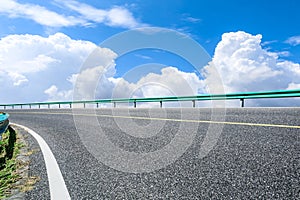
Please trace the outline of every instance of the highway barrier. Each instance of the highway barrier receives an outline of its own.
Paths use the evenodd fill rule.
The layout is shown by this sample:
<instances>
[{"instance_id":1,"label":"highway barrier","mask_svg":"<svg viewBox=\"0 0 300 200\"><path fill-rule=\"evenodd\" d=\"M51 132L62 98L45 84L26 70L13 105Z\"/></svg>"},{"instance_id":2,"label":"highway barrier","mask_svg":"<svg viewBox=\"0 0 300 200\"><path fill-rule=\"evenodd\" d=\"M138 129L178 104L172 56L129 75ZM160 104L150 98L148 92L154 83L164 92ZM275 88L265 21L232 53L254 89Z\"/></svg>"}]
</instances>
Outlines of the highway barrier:
<instances>
[{"instance_id":1,"label":"highway barrier","mask_svg":"<svg viewBox=\"0 0 300 200\"><path fill-rule=\"evenodd\" d=\"M102 99L96 100L69 101L44 102L25 103L7 104L0 104L0 109L1 107L4 109L11 108L13 109L17 107L22 109L27 108L31 109L34 106L41 108L41 106L46 106L50 109L52 105L57 105L60 109L62 105L68 105L69 109L75 104L83 104L84 109L87 104L95 104L98 109L99 104L109 104L107 103L113 104L113 107L116 107L118 103L132 103L135 108L138 102L159 102L161 107L163 106L163 102L190 101L192 102L193 107L195 107L197 101L203 101L226 100L230 100L239 99L241 102L241 107L245 107L245 99L256 99L279 98L289 98L300 97L300 89L294 90L277 90L271 91L249 92L234 93L224 94L201 94L193 96L177 96L161 97L139 98Z\"/></svg>"}]
</instances>

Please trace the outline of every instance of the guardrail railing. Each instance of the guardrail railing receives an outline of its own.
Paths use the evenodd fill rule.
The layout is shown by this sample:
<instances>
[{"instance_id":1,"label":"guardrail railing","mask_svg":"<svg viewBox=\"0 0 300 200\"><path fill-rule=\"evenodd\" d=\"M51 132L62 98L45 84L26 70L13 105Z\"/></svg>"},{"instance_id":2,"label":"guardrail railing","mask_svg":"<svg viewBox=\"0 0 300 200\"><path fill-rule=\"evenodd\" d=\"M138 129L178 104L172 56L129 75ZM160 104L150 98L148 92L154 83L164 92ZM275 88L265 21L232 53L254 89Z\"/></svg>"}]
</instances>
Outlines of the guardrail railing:
<instances>
[{"instance_id":1,"label":"guardrail railing","mask_svg":"<svg viewBox=\"0 0 300 200\"><path fill-rule=\"evenodd\" d=\"M32 108L32 106L38 106L39 109L42 106L47 105L49 109L53 105L58 105L59 109L63 105L69 105L70 109L75 104L83 104L84 109L87 104L96 104L97 109L99 106L99 104L108 103L112 103L114 108L119 103L133 103L133 106L136 107L138 102L159 102L161 107L163 106L163 102L186 101L191 101L194 108L196 101L221 100L230 100L239 99L241 102L241 107L245 107L245 99L255 99L278 98L287 98L300 97L300 89L294 90L279 90L271 91L249 92L236 93L222 94L201 94L193 96L184 96L176 97L178 96L162 97L140 98L132 98L124 99L126 98L114 99L104 99L94 100L72 101L68 101L46 102L24 103L10 104L0 104L3 109L19 107L22 108L26 107Z\"/></svg>"}]
</instances>

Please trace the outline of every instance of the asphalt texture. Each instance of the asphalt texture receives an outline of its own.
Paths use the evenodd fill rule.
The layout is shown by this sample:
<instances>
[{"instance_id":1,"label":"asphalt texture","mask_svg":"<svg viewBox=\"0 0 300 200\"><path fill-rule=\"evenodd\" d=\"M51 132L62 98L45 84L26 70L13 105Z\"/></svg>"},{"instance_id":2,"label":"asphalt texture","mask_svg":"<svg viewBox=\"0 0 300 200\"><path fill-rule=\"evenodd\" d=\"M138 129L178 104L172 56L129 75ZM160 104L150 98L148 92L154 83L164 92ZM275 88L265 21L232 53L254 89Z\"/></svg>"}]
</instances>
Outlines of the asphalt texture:
<instances>
[{"instance_id":1,"label":"asphalt texture","mask_svg":"<svg viewBox=\"0 0 300 200\"><path fill-rule=\"evenodd\" d=\"M96 111L89 109L56 109L6 110L10 115L11 122L27 126L42 136L51 149L58 163L70 195L72 199L300 199L300 128L276 127L262 125L230 124L218 124L212 125L206 121L223 119L228 122L239 122L261 124L300 125L300 108L247 108L227 109L226 113L218 112L213 114L211 109L192 108L188 109L120 109L100 109ZM37 176L41 178L33 190L26 193L25 199L50 199L49 187L42 153L38 151L30 156L30 175ZM31 148L38 149L36 141L29 135L28 140ZM121 152L127 152L141 159L141 163ZM207 140L211 141L212 146L203 149ZM172 146L167 154L163 153L165 146ZM215 131L220 133L207 136L209 131ZM110 151L112 146L118 147L117 151ZM163 119L180 119L178 120L161 120ZM98 117L92 117L96 113Z\"/></svg>"}]
</instances>

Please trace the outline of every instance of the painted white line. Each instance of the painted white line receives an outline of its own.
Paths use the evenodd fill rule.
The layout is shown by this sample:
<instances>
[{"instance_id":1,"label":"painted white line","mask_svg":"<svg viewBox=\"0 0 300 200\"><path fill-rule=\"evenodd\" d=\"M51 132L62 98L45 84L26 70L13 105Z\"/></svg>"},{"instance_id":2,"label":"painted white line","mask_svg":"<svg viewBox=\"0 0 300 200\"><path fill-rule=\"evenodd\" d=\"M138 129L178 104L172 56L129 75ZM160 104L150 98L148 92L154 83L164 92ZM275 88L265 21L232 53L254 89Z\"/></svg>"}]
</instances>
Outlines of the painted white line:
<instances>
[{"instance_id":1,"label":"painted white line","mask_svg":"<svg viewBox=\"0 0 300 200\"><path fill-rule=\"evenodd\" d=\"M51 150L47 144L42 137L32 130L22 125L11 123L11 125L19 127L23 129L32 135L37 141L41 149L44 158L47 171L51 200L67 200L71 199L64 180L56 160Z\"/></svg>"}]
</instances>

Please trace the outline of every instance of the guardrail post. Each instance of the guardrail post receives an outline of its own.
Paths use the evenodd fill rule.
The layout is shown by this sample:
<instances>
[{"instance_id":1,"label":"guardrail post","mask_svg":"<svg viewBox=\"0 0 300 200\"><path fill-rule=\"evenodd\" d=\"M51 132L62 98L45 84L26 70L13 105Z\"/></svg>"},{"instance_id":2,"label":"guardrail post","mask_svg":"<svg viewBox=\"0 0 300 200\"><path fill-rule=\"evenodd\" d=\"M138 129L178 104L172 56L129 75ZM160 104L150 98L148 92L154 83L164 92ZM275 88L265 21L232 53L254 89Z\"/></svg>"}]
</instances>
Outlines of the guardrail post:
<instances>
[{"instance_id":1,"label":"guardrail post","mask_svg":"<svg viewBox=\"0 0 300 200\"><path fill-rule=\"evenodd\" d=\"M136 108L136 100L134 100L134 108Z\"/></svg>"},{"instance_id":2,"label":"guardrail post","mask_svg":"<svg viewBox=\"0 0 300 200\"><path fill-rule=\"evenodd\" d=\"M12 109L14 109L14 106L12 104Z\"/></svg>"},{"instance_id":3,"label":"guardrail post","mask_svg":"<svg viewBox=\"0 0 300 200\"><path fill-rule=\"evenodd\" d=\"M85 109L86 107L86 103L83 103L84 107Z\"/></svg>"},{"instance_id":4,"label":"guardrail post","mask_svg":"<svg viewBox=\"0 0 300 200\"><path fill-rule=\"evenodd\" d=\"M50 109L50 104L48 104L48 109Z\"/></svg>"},{"instance_id":5,"label":"guardrail post","mask_svg":"<svg viewBox=\"0 0 300 200\"><path fill-rule=\"evenodd\" d=\"M113 107L116 108L116 102L113 102Z\"/></svg>"},{"instance_id":6,"label":"guardrail post","mask_svg":"<svg viewBox=\"0 0 300 200\"><path fill-rule=\"evenodd\" d=\"M40 110L41 105L39 104L38 106Z\"/></svg>"},{"instance_id":7,"label":"guardrail post","mask_svg":"<svg viewBox=\"0 0 300 200\"><path fill-rule=\"evenodd\" d=\"M20 105L20 106L22 110L22 105Z\"/></svg>"},{"instance_id":8,"label":"guardrail post","mask_svg":"<svg viewBox=\"0 0 300 200\"><path fill-rule=\"evenodd\" d=\"M160 108L162 108L162 101L160 101Z\"/></svg>"},{"instance_id":9,"label":"guardrail post","mask_svg":"<svg viewBox=\"0 0 300 200\"><path fill-rule=\"evenodd\" d=\"M196 106L196 101L194 100L192 100L193 108L197 107Z\"/></svg>"},{"instance_id":10,"label":"guardrail post","mask_svg":"<svg viewBox=\"0 0 300 200\"><path fill-rule=\"evenodd\" d=\"M97 101L96 106L98 109L99 107L99 103Z\"/></svg>"},{"instance_id":11,"label":"guardrail post","mask_svg":"<svg viewBox=\"0 0 300 200\"><path fill-rule=\"evenodd\" d=\"M31 108L31 103L29 106L30 110Z\"/></svg>"},{"instance_id":12,"label":"guardrail post","mask_svg":"<svg viewBox=\"0 0 300 200\"><path fill-rule=\"evenodd\" d=\"M241 107L244 107L244 99L242 99L244 98L240 99L241 103Z\"/></svg>"},{"instance_id":13,"label":"guardrail post","mask_svg":"<svg viewBox=\"0 0 300 200\"><path fill-rule=\"evenodd\" d=\"M59 108L61 108L61 105L59 103Z\"/></svg>"},{"instance_id":14,"label":"guardrail post","mask_svg":"<svg viewBox=\"0 0 300 200\"><path fill-rule=\"evenodd\" d=\"M6 106L4 106L4 109L6 109Z\"/></svg>"},{"instance_id":15,"label":"guardrail post","mask_svg":"<svg viewBox=\"0 0 300 200\"><path fill-rule=\"evenodd\" d=\"M70 108L72 108L72 103L69 104Z\"/></svg>"}]
</instances>

